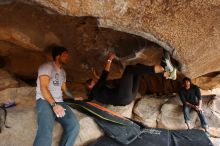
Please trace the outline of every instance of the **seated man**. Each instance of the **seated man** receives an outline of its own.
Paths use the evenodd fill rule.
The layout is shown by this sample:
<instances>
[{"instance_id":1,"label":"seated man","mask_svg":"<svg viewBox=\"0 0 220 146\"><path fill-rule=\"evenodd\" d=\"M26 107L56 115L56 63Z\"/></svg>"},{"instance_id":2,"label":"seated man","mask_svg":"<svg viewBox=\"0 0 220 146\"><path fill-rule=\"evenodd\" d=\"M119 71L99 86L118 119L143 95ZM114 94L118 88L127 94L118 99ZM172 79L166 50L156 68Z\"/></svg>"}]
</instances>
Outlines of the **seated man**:
<instances>
[{"instance_id":1,"label":"seated man","mask_svg":"<svg viewBox=\"0 0 220 146\"><path fill-rule=\"evenodd\" d=\"M115 58L115 54L111 53L110 53L105 67L100 78L96 81L92 79L87 80L86 85L87 83L87 88L88 92L89 100L95 99L97 101L106 104L110 104L120 106L129 105L127 104L131 103L137 94L141 77L144 74L151 74L153 75L158 74L166 78L167 79L171 79L175 80L176 78L176 68L173 67L170 61L169 56L165 58L165 62L163 67L159 65L153 66L148 66L141 64L131 65L127 65L119 82L119 86L117 87L111 88L107 86L106 81L107 78L110 70L112 60ZM164 69L168 70L170 71L164 71L166 70Z\"/></svg>"},{"instance_id":2,"label":"seated man","mask_svg":"<svg viewBox=\"0 0 220 146\"><path fill-rule=\"evenodd\" d=\"M200 90L198 87L199 86L194 85L191 83L191 79L186 77L183 80L184 87L181 88L180 93L180 98L183 104L183 112L186 125L188 129L191 129L190 122L190 111L191 109L196 111L198 114L201 124L201 125L205 130L207 133L208 124L207 126L207 121L204 115L204 113L202 109L202 102Z\"/></svg>"},{"instance_id":3,"label":"seated man","mask_svg":"<svg viewBox=\"0 0 220 146\"><path fill-rule=\"evenodd\" d=\"M62 126L64 130L62 136L59 146L73 146L78 135L80 126L77 119L75 115L67 105L63 101L63 93L69 97L73 97L71 93L68 90L66 84L66 73L63 68L63 65L68 62L69 55L67 49L63 47L52 47L52 53L53 61L45 63L39 67L38 73L36 93L36 97L37 101L36 100L37 117L38 129L33 146L52 146L52 133L55 121L59 122Z\"/></svg>"}]
</instances>

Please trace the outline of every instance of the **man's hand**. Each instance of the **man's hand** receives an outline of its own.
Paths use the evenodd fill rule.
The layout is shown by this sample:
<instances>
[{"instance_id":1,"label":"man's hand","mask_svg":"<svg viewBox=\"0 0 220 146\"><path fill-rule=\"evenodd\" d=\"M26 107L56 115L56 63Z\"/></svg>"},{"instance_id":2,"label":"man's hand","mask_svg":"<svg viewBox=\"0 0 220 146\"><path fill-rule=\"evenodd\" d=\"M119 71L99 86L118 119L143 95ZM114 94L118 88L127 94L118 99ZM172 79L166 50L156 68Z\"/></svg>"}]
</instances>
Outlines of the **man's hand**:
<instances>
[{"instance_id":1,"label":"man's hand","mask_svg":"<svg viewBox=\"0 0 220 146\"><path fill-rule=\"evenodd\" d=\"M60 117L61 118L65 116L65 112L66 108L65 110L61 105L58 104L54 106L53 109L54 112L58 118Z\"/></svg>"},{"instance_id":2,"label":"man's hand","mask_svg":"<svg viewBox=\"0 0 220 146\"><path fill-rule=\"evenodd\" d=\"M194 105L188 102L185 102L185 104L189 107L194 109L197 110L197 107Z\"/></svg>"},{"instance_id":3,"label":"man's hand","mask_svg":"<svg viewBox=\"0 0 220 146\"><path fill-rule=\"evenodd\" d=\"M196 110L200 112L203 112L202 108L200 106L196 106Z\"/></svg>"}]
</instances>

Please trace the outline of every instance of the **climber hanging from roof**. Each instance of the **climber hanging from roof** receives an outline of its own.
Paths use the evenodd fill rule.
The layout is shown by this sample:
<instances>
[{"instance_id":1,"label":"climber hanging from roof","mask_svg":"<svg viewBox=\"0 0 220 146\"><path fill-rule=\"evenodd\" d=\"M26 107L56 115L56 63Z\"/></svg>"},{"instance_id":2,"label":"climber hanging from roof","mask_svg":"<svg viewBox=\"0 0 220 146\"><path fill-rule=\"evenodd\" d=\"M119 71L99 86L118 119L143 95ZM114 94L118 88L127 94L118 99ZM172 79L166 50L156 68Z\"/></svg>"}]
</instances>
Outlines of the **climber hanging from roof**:
<instances>
[{"instance_id":1,"label":"climber hanging from roof","mask_svg":"<svg viewBox=\"0 0 220 146\"><path fill-rule=\"evenodd\" d=\"M146 74L163 76L167 79L170 79L175 80L176 78L176 68L174 68L170 60L169 52L165 51L164 52L164 57L163 57L161 65L149 66L141 64L131 65L127 65L125 68L121 78L120 77L119 86L113 88L109 88L106 83L107 79L111 66L112 60L117 56L113 53L109 53L107 59L105 67L101 74L100 78L99 78L94 71L97 80L93 79L90 79L86 81L86 87L88 91L88 96L89 96L88 100L92 100L95 99L95 100L104 104L110 104L120 106L129 105L127 104L131 103L137 94L141 77L142 75ZM138 52L134 55L137 57L141 55L141 52Z\"/></svg>"}]
</instances>

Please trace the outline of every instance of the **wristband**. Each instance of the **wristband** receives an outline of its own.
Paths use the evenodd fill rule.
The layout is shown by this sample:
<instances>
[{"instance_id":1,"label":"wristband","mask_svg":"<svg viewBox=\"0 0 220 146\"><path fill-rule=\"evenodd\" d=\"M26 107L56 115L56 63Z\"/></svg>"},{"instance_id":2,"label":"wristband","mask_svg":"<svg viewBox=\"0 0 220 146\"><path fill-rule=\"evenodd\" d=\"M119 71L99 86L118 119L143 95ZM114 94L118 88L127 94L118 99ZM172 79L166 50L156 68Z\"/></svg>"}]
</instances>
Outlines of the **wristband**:
<instances>
[{"instance_id":1,"label":"wristband","mask_svg":"<svg viewBox=\"0 0 220 146\"><path fill-rule=\"evenodd\" d=\"M55 102L54 102L50 104L52 108L58 104Z\"/></svg>"}]
</instances>

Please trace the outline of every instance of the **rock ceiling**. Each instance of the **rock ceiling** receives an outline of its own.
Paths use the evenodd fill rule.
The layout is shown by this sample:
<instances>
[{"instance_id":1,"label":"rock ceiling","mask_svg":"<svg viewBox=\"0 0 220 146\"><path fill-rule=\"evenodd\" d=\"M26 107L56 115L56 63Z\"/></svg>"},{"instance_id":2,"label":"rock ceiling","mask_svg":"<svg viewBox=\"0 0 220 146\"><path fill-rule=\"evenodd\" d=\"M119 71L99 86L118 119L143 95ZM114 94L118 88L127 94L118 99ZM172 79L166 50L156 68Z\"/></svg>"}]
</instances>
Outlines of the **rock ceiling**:
<instances>
[{"instance_id":1,"label":"rock ceiling","mask_svg":"<svg viewBox=\"0 0 220 146\"><path fill-rule=\"evenodd\" d=\"M159 63L161 58L162 48L164 48L170 52L173 59L178 62L179 71L188 76L194 78L210 73L220 71L220 1L216 0L210 0L206 1L198 0L193 1L187 0L178 1L174 0L167 1L163 0L154 1L144 0L111 0L107 1L91 0L33 0L29 1L23 0L4 0L0 2L0 66L19 76L23 76L32 78L36 76L36 72L38 65L45 61L45 55L46 47L51 44L57 44L62 45L70 49L71 55L71 63L66 68L71 77L70 80L77 80L82 81L89 76L88 70L91 66L97 68L100 72L104 58L103 57L107 50L114 48L119 56L126 56L145 47L145 51L146 57L143 62L150 65ZM118 77L122 71L117 63L114 63L112 77ZM154 44L148 41L154 42Z\"/></svg>"}]
</instances>

